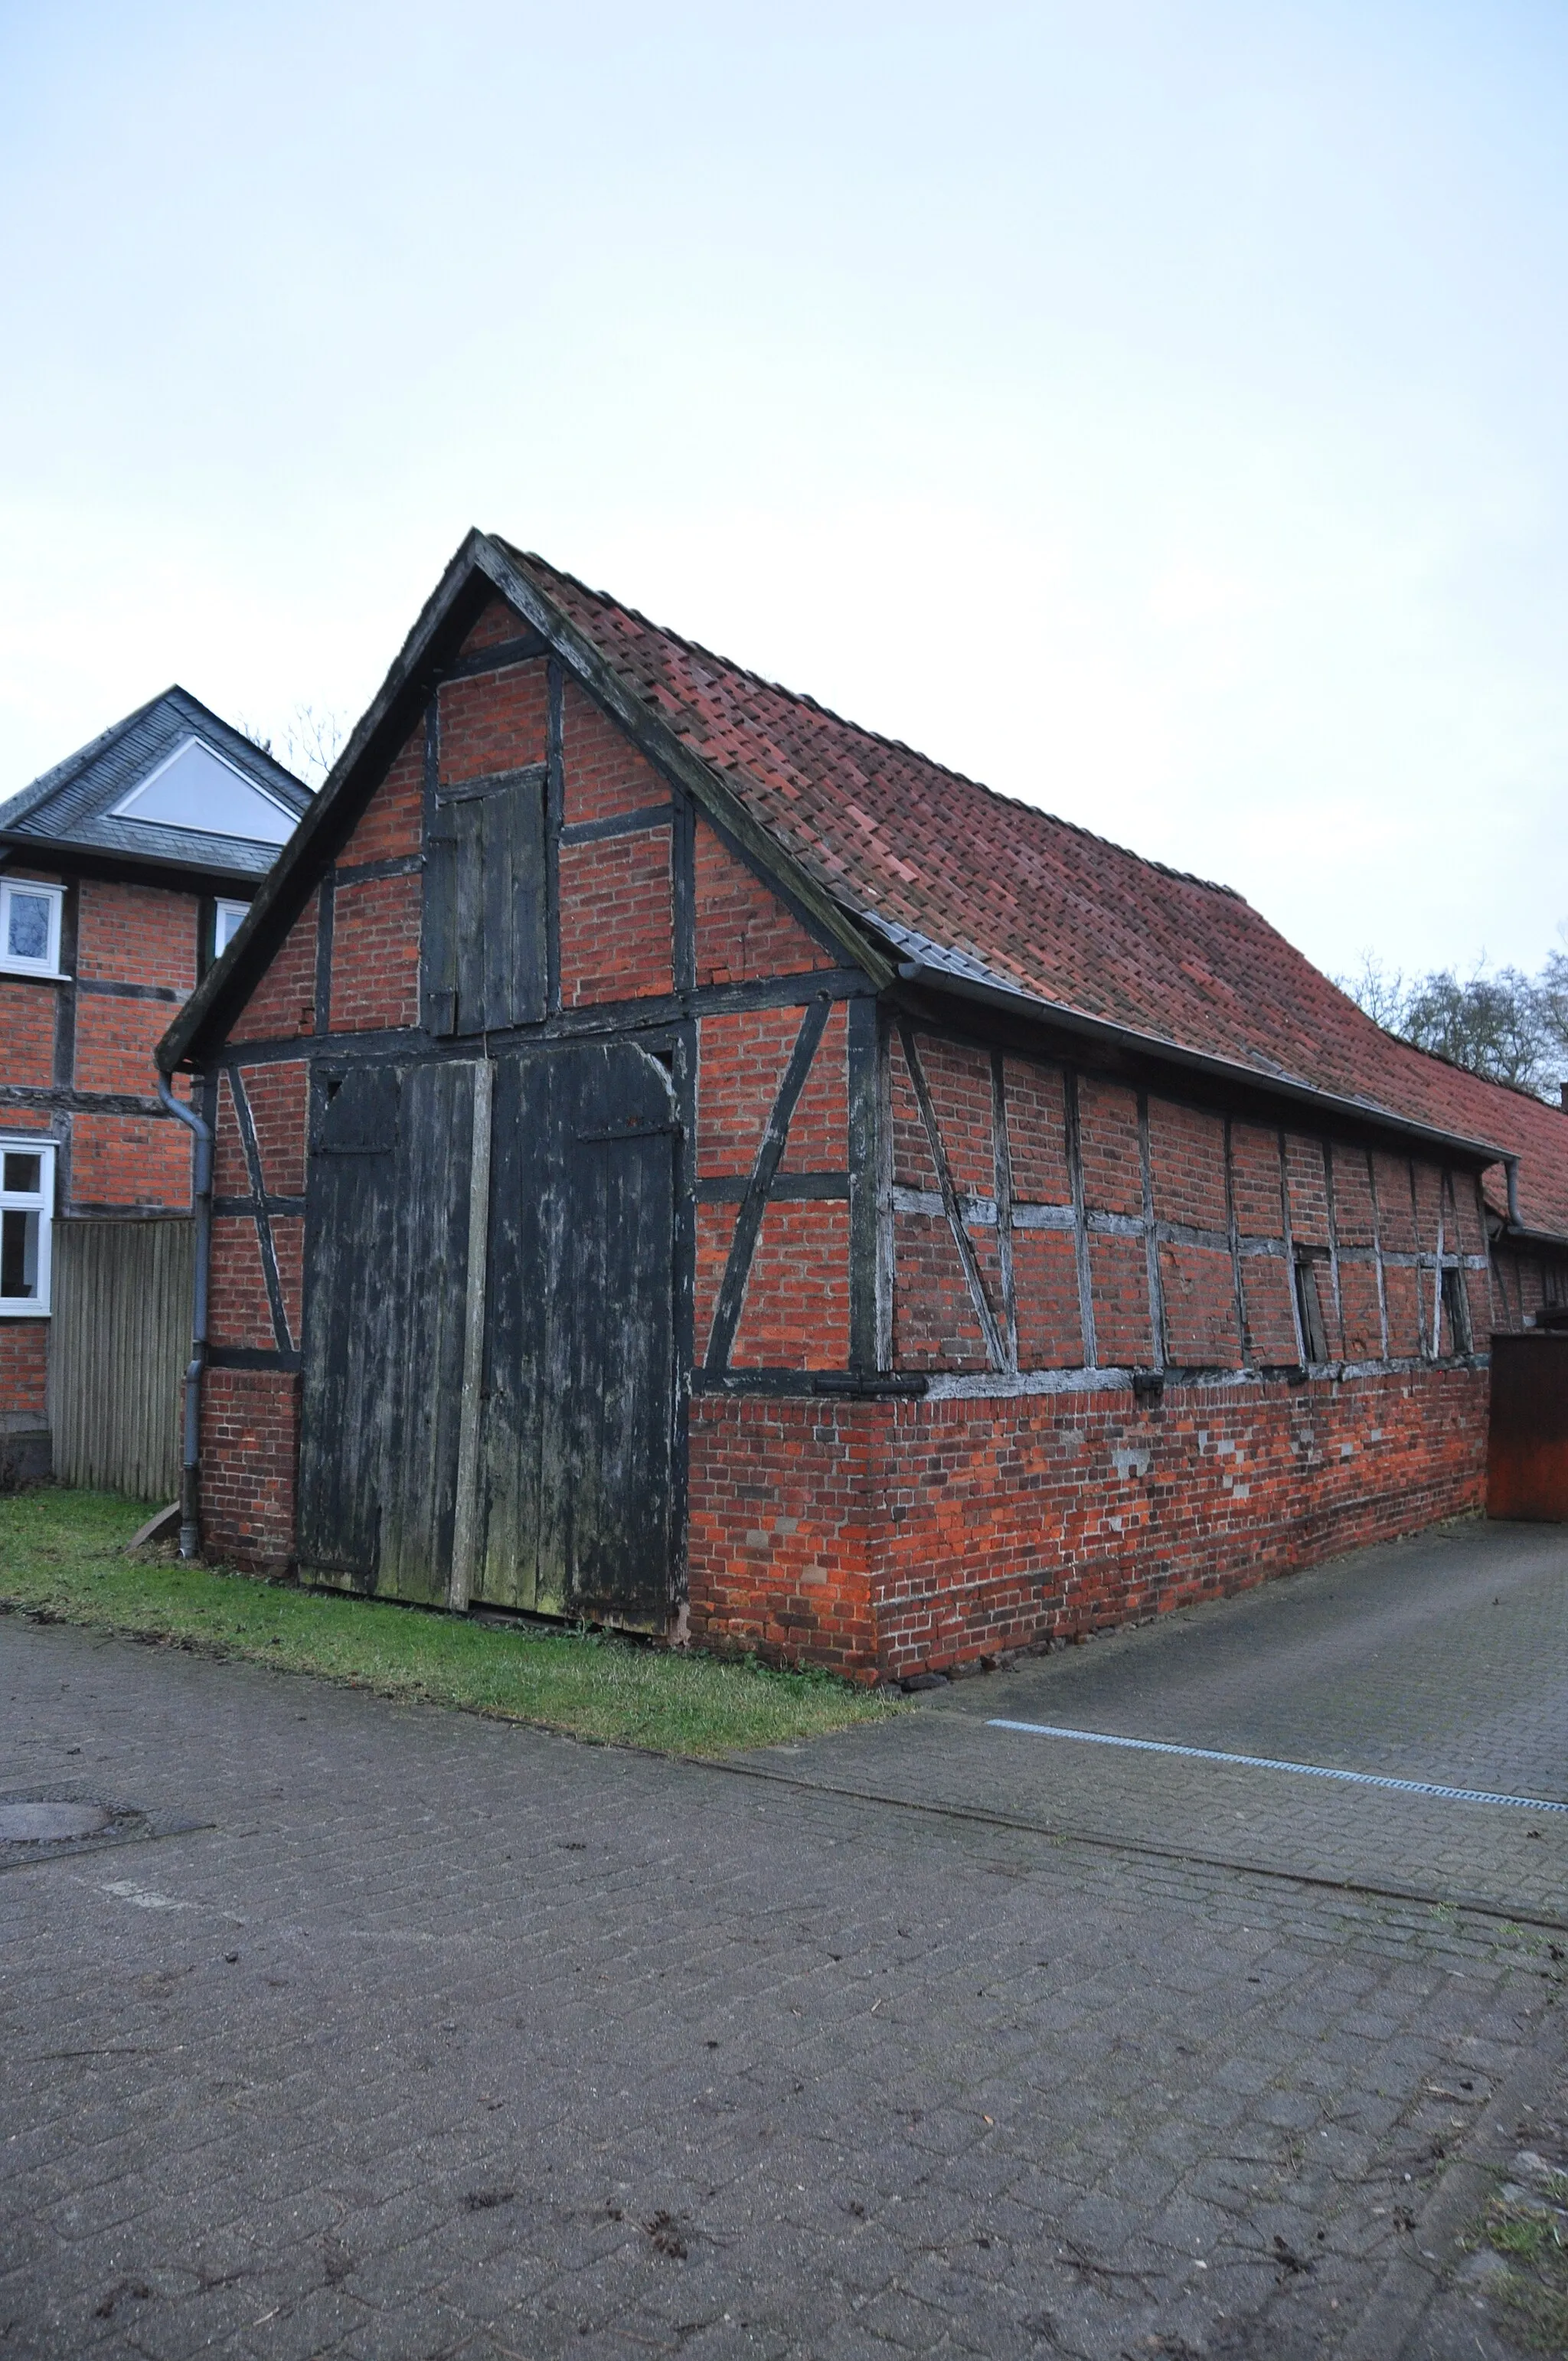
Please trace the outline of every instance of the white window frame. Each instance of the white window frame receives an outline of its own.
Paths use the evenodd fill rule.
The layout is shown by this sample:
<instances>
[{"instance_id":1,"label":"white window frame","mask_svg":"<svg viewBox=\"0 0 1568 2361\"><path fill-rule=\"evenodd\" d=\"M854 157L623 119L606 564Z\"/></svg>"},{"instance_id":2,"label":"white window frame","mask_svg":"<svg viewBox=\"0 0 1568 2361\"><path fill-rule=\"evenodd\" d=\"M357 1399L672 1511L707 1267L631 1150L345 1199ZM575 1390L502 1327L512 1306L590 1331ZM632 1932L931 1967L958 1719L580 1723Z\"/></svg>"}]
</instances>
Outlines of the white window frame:
<instances>
[{"instance_id":1,"label":"white window frame","mask_svg":"<svg viewBox=\"0 0 1568 2361\"><path fill-rule=\"evenodd\" d=\"M59 961L65 886L20 876L0 878L0 972L62 980ZM14 892L48 899L50 908L47 952L42 960L27 959L9 953L10 904Z\"/></svg>"},{"instance_id":2,"label":"white window frame","mask_svg":"<svg viewBox=\"0 0 1568 2361\"><path fill-rule=\"evenodd\" d=\"M214 961L221 957L250 910L250 903L219 899L214 906L213 953ZM233 920L226 941L220 942L219 937L225 917Z\"/></svg>"},{"instance_id":3,"label":"white window frame","mask_svg":"<svg viewBox=\"0 0 1568 2361\"><path fill-rule=\"evenodd\" d=\"M167 820L136 810L137 804L190 746L196 745L283 816L291 831L299 818L281 798L249 774L206 739L192 731L186 733L154 769L112 807L110 816L133 818L145 825L183 829L189 832L236 837L236 830L223 829L202 830L186 822ZM270 840L238 838L242 841L263 842Z\"/></svg>"},{"instance_id":4,"label":"white window frame","mask_svg":"<svg viewBox=\"0 0 1568 2361\"><path fill-rule=\"evenodd\" d=\"M8 1152L39 1155L41 1161L39 1191L31 1193L4 1189L4 1163L0 1160L0 1213L8 1209L39 1213L37 1295L29 1298L0 1297L0 1318L49 1317L51 1307L52 1252L56 1143L49 1138L10 1132L0 1126L0 1159Z\"/></svg>"}]
</instances>

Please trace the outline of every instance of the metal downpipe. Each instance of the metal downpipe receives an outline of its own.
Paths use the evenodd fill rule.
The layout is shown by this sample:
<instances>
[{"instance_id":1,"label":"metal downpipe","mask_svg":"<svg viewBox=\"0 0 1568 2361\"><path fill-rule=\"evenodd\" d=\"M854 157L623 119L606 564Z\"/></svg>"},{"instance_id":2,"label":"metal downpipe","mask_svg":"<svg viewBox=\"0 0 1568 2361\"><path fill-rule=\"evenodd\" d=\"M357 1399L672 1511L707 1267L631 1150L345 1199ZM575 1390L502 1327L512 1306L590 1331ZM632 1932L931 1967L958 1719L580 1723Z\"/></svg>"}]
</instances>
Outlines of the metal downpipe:
<instances>
[{"instance_id":1,"label":"metal downpipe","mask_svg":"<svg viewBox=\"0 0 1568 2361\"><path fill-rule=\"evenodd\" d=\"M158 1094L166 1110L196 1135L193 1204L195 1221L192 1355L185 1372L181 1496L180 1557L192 1562L200 1555L199 1505L200 1429L201 1388L207 1338L214 1139L211 1126L174 1095L166 1075L159 1074Z\"/></svg>"}]
</instances>

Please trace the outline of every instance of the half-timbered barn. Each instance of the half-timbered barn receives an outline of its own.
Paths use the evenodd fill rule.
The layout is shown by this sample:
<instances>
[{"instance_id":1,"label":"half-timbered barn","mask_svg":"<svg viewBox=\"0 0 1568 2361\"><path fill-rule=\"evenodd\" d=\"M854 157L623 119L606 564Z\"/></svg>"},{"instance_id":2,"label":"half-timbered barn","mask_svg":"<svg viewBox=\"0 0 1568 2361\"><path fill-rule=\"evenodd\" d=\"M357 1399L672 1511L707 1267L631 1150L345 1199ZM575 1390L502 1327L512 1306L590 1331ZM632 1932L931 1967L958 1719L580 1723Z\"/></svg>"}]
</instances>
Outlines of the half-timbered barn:
<instances>
[{"instance_id":1,"label":"half-timbered barn","mask_svg":"<svg viewBox=\"0 0 1568 2361\"><path fill-rule=\"evenodd\" d=\"M1479 1505L1484 1473L1488 1336L1563 1295L1568 1245L1568 1116L1415 1052L1380 1031L1231 891L1168 870L966 779L707 653L493 536L469 536L236 938L160 1047L216 1135L198 1478L205 1549L322 1584L437 1605L536 1611L748 1645L870 1675L951 1666L1172 1605Z\"/></svg>"}]
</instances>

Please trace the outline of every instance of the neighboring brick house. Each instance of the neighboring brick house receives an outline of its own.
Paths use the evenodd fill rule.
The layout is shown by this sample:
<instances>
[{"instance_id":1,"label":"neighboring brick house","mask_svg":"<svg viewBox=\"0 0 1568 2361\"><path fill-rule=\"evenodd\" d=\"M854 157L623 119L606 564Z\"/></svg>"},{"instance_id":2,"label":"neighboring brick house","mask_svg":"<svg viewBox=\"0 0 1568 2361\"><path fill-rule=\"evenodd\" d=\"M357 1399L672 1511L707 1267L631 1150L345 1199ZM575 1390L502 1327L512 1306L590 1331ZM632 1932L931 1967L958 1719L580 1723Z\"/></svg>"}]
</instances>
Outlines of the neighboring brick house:
<instances>
[{"instance_id":1,"label":"neighboring brick house","mask_svg":"<svg viewBox=\"0 0 1568 2361\"><path fill-rule=\"evenodd\" d=\"M1568 1115L1420 1054L1381 1031L1236 896L1006 798L707 653L492 536L463 546L242 933L159 1048L166 1071L191 1071L217 1135L212 1336L202 1432L203 1533L211 1551L383 1596L562 1613L744 1643L870 1675L952 1665L1173 1605L1480 1504L1491 1328L1530 1319L1568 1272Z\"/></svg>"},{"instance_id":2,"label":"neighboring brick house","mask_svg":"<svg viewBox=\"0 0 1568 2361\"><path fill-rule=\"evenodd\" d=\"M191 1213L191 1135L159 1105L154 1049L171 1016L227 941L311 796L300 781L178 686L115 725L0 807L0 1462L12 1478L48 1472L49 1360L59 1224L110 1217Z\"/></svg>"}]
</instances>

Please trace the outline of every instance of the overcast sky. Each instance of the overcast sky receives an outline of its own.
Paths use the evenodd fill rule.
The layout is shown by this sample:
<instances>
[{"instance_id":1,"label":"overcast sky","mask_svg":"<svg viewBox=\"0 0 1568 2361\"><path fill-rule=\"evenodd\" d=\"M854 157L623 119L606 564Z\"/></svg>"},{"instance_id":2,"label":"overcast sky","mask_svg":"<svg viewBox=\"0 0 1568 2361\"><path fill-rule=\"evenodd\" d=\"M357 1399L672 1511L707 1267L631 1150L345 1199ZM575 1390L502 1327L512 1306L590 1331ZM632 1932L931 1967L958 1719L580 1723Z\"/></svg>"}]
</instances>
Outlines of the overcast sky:
<instances>
[{"instance_id":1,"label":"overcast sky","mask_svg":"<svg viewBox=\"0 0 1568 2361\"><path fill-rule=\"evenodd\" d=\"M276 730L300 701L357 714L467 526L491 527L718 650L1007 791L1238 889L1325 967L1541 960L1568 917L1568 9L1512 0L997 6L510 5L33 5L1 0L0 790L9 791L174 678L227 716Z\"/></svg>"}]
</instances>

